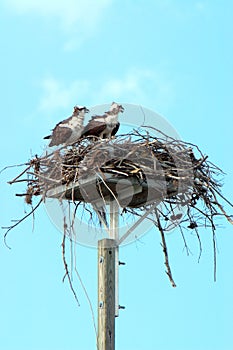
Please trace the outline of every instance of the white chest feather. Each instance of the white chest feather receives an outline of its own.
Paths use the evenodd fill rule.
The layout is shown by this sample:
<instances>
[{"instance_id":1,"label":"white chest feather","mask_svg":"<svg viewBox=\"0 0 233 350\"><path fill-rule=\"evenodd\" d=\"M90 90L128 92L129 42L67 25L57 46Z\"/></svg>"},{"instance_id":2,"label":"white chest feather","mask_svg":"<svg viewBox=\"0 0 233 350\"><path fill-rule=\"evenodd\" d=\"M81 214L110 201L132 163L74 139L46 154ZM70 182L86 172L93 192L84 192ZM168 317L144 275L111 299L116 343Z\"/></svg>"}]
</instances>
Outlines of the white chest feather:
<instances>
[{"instance_id":1,"label":"white chest feather","mask_svg":"<svg viewBox=\"0 0 233 350\"><path fill-rule=\"evenodd\" d=\"M108 115L105 117L100 117L102 116L95 118L95 121L102 123L104 123L109 126L115 126L118 122L118 114L114 114L112 115Z\"/></svg>"},{"instance_id":2,"label":"white chest feather","mask_svg":"<svg viewBox=\"0 0 233 350\"><path fill-rule=\"evenodd\" d=\"M63 127L68 127L72 129L81 129L83 125L83 123L84 117L80 116L79 117L73 116L69 121L65 123L62 123L58 126Z\"/></svg>"}]
</instances>

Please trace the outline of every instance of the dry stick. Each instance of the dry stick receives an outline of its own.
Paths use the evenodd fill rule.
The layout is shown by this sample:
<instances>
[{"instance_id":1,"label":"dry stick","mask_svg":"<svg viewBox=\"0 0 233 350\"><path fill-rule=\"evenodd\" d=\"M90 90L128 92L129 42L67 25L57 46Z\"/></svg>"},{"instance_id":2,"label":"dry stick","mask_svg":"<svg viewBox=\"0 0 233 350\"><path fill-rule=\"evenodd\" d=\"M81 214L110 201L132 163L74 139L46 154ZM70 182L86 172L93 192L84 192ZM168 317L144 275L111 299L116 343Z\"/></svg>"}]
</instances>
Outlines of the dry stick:
<instances>
[{"instance_id":1,"label":"dry stick","mask_svg":"<svg viewBox=\"0 0 233 350\"><path fill-rule=\"evenodd\" d=\"M212 228L212 233L213 243L214 259L214 280L216 283L217 265L217 261L216 246L216 237L214 228Z\"/></svg>"},{"instance_id":2,"label":"dry stick","mask_svg":"<svg viewBox=\"0 0 233 350\"><path fill-rule=\"evenodd\" d=\"M173 287L176 287L176 285L173 279L171 269L169 263L167 247L165 237L162 226L160 221L158 212L156 208L155 209L155 213L157 220L158 228L160 232L162 240L162 244L161 244L163 249L165 260L165 265L167 269L167 271L166 272Z\"/></svg>"},{"instance_id":3,"label":"dry stick","mask_svg":"<svg viewBox=\"0 0 233 350\"><path fill-rule=\"evenodd\" d=\"M211 215L211 219L212 235L213 244L214 260L214 281L216 282L217 265L217 261L216 246L216 242L215 227L214 223L212 217L213 219L214 212L213 214L213 209L214 208L210 207Z\"/></svg>"},{"instance_id":4,"label":"dry stick","mask_svg":"<svg viewBox=\"0 0 233 350\"><path fill-rule=\"evenodd\" d=\"M20 164L14 165L6 166L2 169L0 170L0 174L5 171L5 170L10 168L19 167L27 165L31 165L30 166L32 165L28 163L22 163L24 164Z\"/></svg>"},{"instance_id":5,"label":"dry stick","mask_svg":"<svg viewBox=\"0 0 233 350\"><path fill-rule=\"evenodd\" d=\"M105 222L103 218L100 214L97 208L92 204L92 206L95 210L95 212L100 222L104 227L104 228L106 231L109 237L110 237L110 232L108 227Z\"/></svg>"},{"instance_id":6,"label":"dry stick","mask_svg":"<svg viewBox=\"0 0 233 350\"><path fill-rule=\"evenodd\" d=\"M226 202L232 206L233 206L233 204L231 203L219 193L215 190L213 190L210 188L209 188L214 197L215 201L215 203L219 208L230 223L233 224L233 221L229 215L228 216L226 212L223 208L219 202L217 200L217 196L216 198L215 192L217 192Z\"/></svg>"},{"instance_id":7,"label":"dry stick","mask_svg":"<svg viewBox=\"0 0 233 350\"><path fill-rule=\"evenodd\" d=\"M210 161L207 162L211 165L210 168L217 170L221 173L225 175L226 175L226 173L216 165Z\"/></svg>"},{"instance_id":8,"label":"dry stick","mask_svg":"<svg viewBox=\"0 0 233 350\"><path fill-rule=\"evenodd\" d=\"M50 182L53 181L51 182L59 185L60 184L60 180L52 179L51 177L47 177L41 174L36 174L37 178L38 176L39 180L47 180L49 181L50 179ZM35 175L33 172L28 172L29 175Z\"/></svg>"},{"instance_id":9,"label":"dry stick","mask_svg":"<svg viewBox=\"0 0 233 350\"><path fill-rule=\"evenodd\" d=\"M9 232L10 231L14 228L19 224L22 222L31 215L32 215L42 202L44 200L41 198L40 200L34 208L26 215L21 219L17 221L17 223L9 227L2 227L2 229L7 229L6 233L4 235L4 242L6 246L10 249L11 249L6 242L6 238Z\"/></svg>"},{"instance_id":10,"label":"dry stick","mask_svg":"<svg viewBox=\"0 0 233 350\"><path fill-rule=\"evenodd\" d=\"M88 209L86 205L87 203L84 202L84 209L90 214L90 218L89 221L90 222L94 223L93 216L93 212L89 209Z\"/></svg>"},{"instance_id":11,"label":"dry stick","mask_svg":"<svg viewBox=\"0 0 233 350\"><path fill-rule=\"evenodd\" d=\"M22 176L23 174L27 172L27 170L31 168L31 164L25 169L23 170L25 171L23 171L17 176L12 180L7 183L10 184L10 185L16 182L16 180ZM3 171L5 169L4 167ZM33 175L35 175L34 172Z\"/></svg>"},{"instance_id":12,"label":"dry stick","mask_svg":"<svg viewBox=\"0 0 233 350\"><path fill-rule=\"evenodd\" d=\"M167 135L160 130L151 126L142 126L145 128L149 128L154 130L158 132L167 138L168 138L174 142L174 141L177 142L177 140L180 144L185 145L189 145L197 149L201 155L203 159L204 157L204 156L199 147L196 145L190 142L183 141L175 139L172 137ZM162 140L164 141L163 138Z\"/></svg>"},{"instance_id":13,"label":"dry stick","mask_svg":"<svg viewBox=\"0 0 233 350\"><path fill-rule=\"evenodd\" d=\"M14 183L19 183L21 182L34 183L39 181L36 179L30 179L27 178L23 179L17 179L19 180L15 179L7 183L10 184L10 185Z\"/></svg>"},{"instance_id":14,"label":"dry stick","mask_svg":"<svg viewBox=\"0 0 233 350\"><path fill-rule=\"evenodd\" d=\"M212 236L213 244L214 260L214 280L216 283L217 264L217 260L216 249L216 240L215 229L213 225L212 227Z\"/></svg>"},{"instance_id":15,"label":"dry stick","mask_svg":"<svg viewBox=\"0 0 233 350\"><path fill-rule=\"evenodd\" d=\"M230 216L228 216L222 206L218 202L216 198L216 194L222 197L229 205L233 206L218 190L214 188L216 185L213 180L209 179L207 175L211 175L211 170L208 164L213 164L210 162L206 162L206 156L204 156L200 150L196 145L186 142L180 140L176 140L166 135L159 130L152 127L150 128L155 130L166 137L166 140L157 137L156 139L149 136L147 131L146 137L142 134L136 131L132 135L141 137L140 141L134 149L137 149L138 146L148 145L148 142L153 147L153 151L155 154L165 151L165 157L167 153L165 147L174 147L173 151L177 157L180 152L182 155L182 149L188 146L193 146L202 156L202 160L194 167L201 167L205 161L205 163L202 169L200 169L200 174L199 178L202 179L201 174L203 173L205 181L207 182L207 186L214 196L216 202L210 202L208 198L207 202L202 196L204 203L211 212L211 205L214 209L214 205L216 205L231 224L233 224L233 221ZM200 213L204 215L205 219L209 220L213 230L214 228L213 215L217 215L217 213L211 213L211 215L195 207L195 205L190 205L194 210L196 209ZM98 144L94 149L92 143L85 146L85 142L88 142L84 140L77 144L84 147L84 152L82 149L82 155L85 155L87 148L91 150L98 148ZM26 163L21 165L30 166L19 175L12 181L10 183L16 182L17 179L21 176L33 165ZM114 146L120 149L124 149L124 145L119 143L117 140L114 142ZM46 176L40 175L30 172L27 173L38 177L42 180L46 180ZM53 153L39 160L45 160L50 158ZM9 228L10 230L22 221L20 221L14 225ZM163 158L163 154L161 153L161 157L162 157L161 161L166 162ZM136 211L130 210L133 214L137 215ZM215 231L213 235L214 245L215 243ZM223 171L215 166L214 166L216 170ZM54 156L51 160L57 162ZM185 159L182 159L183 163L187 163ZM58 154L59 156L59 160L61 159L62 155ZM167 175L171 177L175 176L171 174ZM106 144L106 148L110 145ZM151 142L149 142L150 140L155 140ZM197 174L199 176L199 170ZM158 140L162 140L163 144L162 142ZM24 220L27 216L26 217L21 220ZM131 139L128 140L131 142ZM56 179L54 182L56 183ZM171 204L171 198L170 201ZM37 207L33 211L34 211Z\"/></svg>"},{"instance_id":16,"label":"dry stick","mask_svg":"<svg viewBox=\"0 0 233 350\"><path fill-rule=\"evenodd\" d=\"M74 195L74 189L75 187L76 186L72 186L72 201L75 202ZM75 176L73 182L74 185L76 184L76 181L78 173L76 169Z\"/></svg>"},{"instance_id":17,"label":"dry stick","mask_svg":"<svg viewBox=\"0 0 233 350\"><path fill-rule=\"evenodd\" d=\"M212 221L211 219L212 235L213 244L214 260L214 281L216 282L217 265L217 260L216 247L216 243L215 226L213 220L213 214L214 216L212 205L210 208L211 216ZM213 194L216 199L214 192Z\"/></svg>"},{"instance_id":18,"label":"dry stick","mask_svg":"<svg viewBox=\"0 0 233 350\"><path fill-rule=\"evenodd\" d=\"M198 263L199 263L201 258L202 252L202 245L200 236L198 232L197 228L195 228L195 232L198 239L199 245L199 250Z\"/></svg>"},{"instance_id":19,"label":"dry stick","mask_svg":"<svg viewBox=\"0 0 233 350\"><path fill-rule=\"evenodd\" d=\"M195 228L195 232L199 243L199 250L198 263L199 263L201 258L202 252L202 245L199 233L198 232L197 228ZM191 223L193 220L192 216L191 218L190 208L188 205L187 215Z\"/></svg>"},{"instance_id":20,"label":"dry stick","mask_svg":"<svg viewBox=\"0 0 233 350\"><path fill-rule=\"evenodd\" d=\"M211 215L209 215L203 212L202 210L195 206L191 206L195 209L201 213L207 219L208 219L211 225L212 229L213 244L214 258L214 281L216 281L217 264L216 247L216 243L215 226L213 221L213 217L214 213L211 212ZM215 200L216 198L214 192L212 192L215 198ZM223 213L224 216L227 217L226 214L227 213ZM218 204L217 199L216 202L217 205L219 205L221 204ZM199 241L200 243L200 237L198 237ZM197 234L197 231L196 232Z\"/></svg>"},{"instance_id":21,"label":"dry stick","mask_svg":"<svg viewBox=\"0 0 233 350\"><path fill-rule=\"evenodd\" d=\"M206 156L203 158L195 165L194 166L193 168L195 169L199 167L201 165L207 160L208 156Z\"/></svg>"},{"instance_id":22,"label":"dry stick","mask_svg":"<svg viewBox=\"0 0 233 350\"><path fill-rule=\"evenodd\" d=\"M146 211L146 213L144 213L141 217L140 215L140 219L137 220L127 231L123 236L119 239L118 244L119 245L130 235L143 220L147 218L148 215L152 212L155 207L156 209L156 205L158 204L153 204L151 208Z\"/></svg>"},{"instance_id":23,"label":"dry stick","mask_svg":"<svg viewBox=\"0 0 233 350\"><path fill-rule=\"evenodd\" d=\"M154 130L160 134L173 141L177 141L177 139L175 139L172 137L167 135L160 130L154 127L146 125L141 126L144 128L148 128ZM141 136L140 132L139 134L138 132L139 136ZM181 141L180 139L179 142Z\"/></svg>"},{"instance_id":24,"label":"dry stick","mask_svg":"<svg viewBox=\"0 0 233 350\"><path fill-rule=\"evenodd\" d=\"M73 280L73 274L72 276L73 268L73 241L71 235L71 231L72 233L71 229L69 233L70 249L70 268L71 272L70 277L71 275L71 280ZM68 213L69 217L69 225L70 229L72 227L71 212L71 207L70 209L71 204L72 203L68 202L69 214Z\"/></svg>"},{"instance_id":25,"label":"dry stick","mask_svg":"<svg viewBox=\"0 0 233 350\"><path fill-rule=\"evenodd\" d=\"M184 248L182 249L185 249L188 257L191 252L192 255L192 253L189 248L186 241L185 236L183 232L183 230L180 224L179 227L181 234L184 244Z\"/></svg>"},{"instance_id":26,"label":"dry stick","mask_svg":"<svg viewBox=\"0 0 233 350\"><path fill-rule=\"evenodd\" d=\"M146 218L146 219L150 221L154 224L155 222L153 218L148 217L149 213L150 213L154 210L153 209L151 206L147 209L144 209L147 211L142 215L138 213L132 208L124 208L125 212L129 212L128 213L139 217L140 222ZM131 232L131 228L121 237L121 239L119 241L119 245L126 237L127 239L126 234L128 237L129 231L130 230ZM139 224L139 222L137 221L133 224L138 226Z\"/></svg>"},{"instance_id":27,"label":"dry stick","mask_svg":"<svg viewBox=\"0 0 233 350\"><path fill-rule=\"evenodd\" d=\"M199 208L198 207L191 204L191 207L202 214L211 224L211 226L213 225L213 221L211 217L209 215Z\"/></svg>"},{"instance_id":28,"label":"dry stick","mask_svg":"<svg viewBox=\"0 0 233 350\"><path fill-rule=\"evenodd\" d=\"M104 219L100 214L97 207L93 204L92 205L93 209L94 208L100 222L104 227L109 237L110 237L110 232L109 228ZM106 207L106 202L104 197L102 191L100 184L98 182L98 187L99 191L104 203L105 207Z\"/></svg>"},{"instance_id":29,"label":"dry stick","mask_svg":"<svg viewBox=\"0 0 233 350\"><path fill-rule=\"evenodd\" d=\"M73 286L72 282L68 268L68 265L66 261L65 253L65 249L66 231L66 226L65 217L64 219L64 230L62 244L61 243L62 249L62 254L63 262L65 270L65 274L62 281L64 282L64 281L67 276L69 283L70 287L73 294L78 305L79 307L80 305L80 304Z\"/></svg>"},{"instance_id":30,"label":"dry stick","mask_svg":"<svg viewBox=\"0 0 233 350\"><path fill-rule=\"evenodd\" d=\"M20 197L24 197L28 194L26 193L21 193L23 194L16 193L15 196Z\"/></svg>"},{"instance_id":31,"label":"dry stick","mask_svg":"<svg viewBox=\"0 0 233 350\"><path fill-rule=\"evenodd\" d=\"M78 208L81 202L80 200L78 203L75 203L74 201L75 207L75 209L74 209L71 223L71 227L70 227L72 231L73 236L76 243L76 233L74 227L76 215Z\"/></svg>"},{"instance_id":32,"label":"dry stick","mask_svg":"<svg viewBox=\"0 0 233 350\"><path fill-rule=\"evenodd\" d=\"M120 208L120 204L117 198L113 192L104 180L103 177L101 177L99 173L96 173L97 177L98 175L99 177L104 184L105 186L109 191L115 200L119 208Z\"/></svg>"}]
</instances>

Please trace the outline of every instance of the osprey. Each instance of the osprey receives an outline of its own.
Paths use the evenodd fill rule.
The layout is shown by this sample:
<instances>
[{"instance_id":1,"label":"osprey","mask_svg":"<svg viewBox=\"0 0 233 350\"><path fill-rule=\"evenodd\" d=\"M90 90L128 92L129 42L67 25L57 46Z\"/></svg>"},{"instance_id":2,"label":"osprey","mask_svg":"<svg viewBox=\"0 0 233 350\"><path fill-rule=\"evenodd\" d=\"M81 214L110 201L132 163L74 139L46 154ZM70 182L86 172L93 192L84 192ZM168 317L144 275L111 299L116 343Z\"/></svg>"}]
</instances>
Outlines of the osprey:
<instances>
[{"instance_id":1,"label":"osprey","mask_svg":"<svg viewBox=\"0 0 233 350\"><path fill-rule=\"evenodd\" d=\"M109 111L105 112L102 116L97 115L93 116L84 129L81 136L96 136L103 139L110 138L115 135L119 128L120 124L118 121L118 115L119 113L124 111L124 108L120 105L115 102L113 102L110 107Z\"/></svg>"},{"instance_id":2,"label":"osprey","mask_svg":"<svg viewBox=\"0 0 233 350\"><path fill-rule=\"evenodd\" d=\"M89 111L86 107L82 106L74 106L73 114L71 116L64 120L58 123L52 131L52 134L48 136L44 137L44 139L51 139L50 144L49 142L49 147L61 145L61 144L68 145L73 143L79 139L83 130L83 125L85 113L89 112Z\"/></svg>"}]
</instances>

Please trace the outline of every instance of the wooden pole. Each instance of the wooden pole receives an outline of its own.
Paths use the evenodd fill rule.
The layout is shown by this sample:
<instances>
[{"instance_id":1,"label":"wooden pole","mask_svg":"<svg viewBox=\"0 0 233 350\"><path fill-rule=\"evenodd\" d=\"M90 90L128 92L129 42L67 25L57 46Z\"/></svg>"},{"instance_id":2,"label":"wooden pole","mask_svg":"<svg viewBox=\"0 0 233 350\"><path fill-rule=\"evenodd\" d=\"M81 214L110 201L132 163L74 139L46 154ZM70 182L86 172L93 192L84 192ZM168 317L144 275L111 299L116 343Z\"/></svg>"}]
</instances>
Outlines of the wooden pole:
<instances>
[{"instance_id":1,"label":"wooden pole","mask_svg":"<svg viewBox=\"0 0 233 350\"><path fill-rule=\"evenodd\" d=\"M115 350L115 262L116 262L115 258L116 240L112 239L103 239L98 242L98 350Z\"/></svg>"},{"instance_id":2,"label":"wooden pole","mask_svg":"<svg viewBox=\"0 0 233 350\"><path fill-rule=\"evenodd\" d=\"M119 206L115 199L113 197L110 203L110 237L118 242L119 238ZM115 250L115 316L118 317L119 315L119 247L120 246L116 245Z\"/></svg>"}]
</instances>

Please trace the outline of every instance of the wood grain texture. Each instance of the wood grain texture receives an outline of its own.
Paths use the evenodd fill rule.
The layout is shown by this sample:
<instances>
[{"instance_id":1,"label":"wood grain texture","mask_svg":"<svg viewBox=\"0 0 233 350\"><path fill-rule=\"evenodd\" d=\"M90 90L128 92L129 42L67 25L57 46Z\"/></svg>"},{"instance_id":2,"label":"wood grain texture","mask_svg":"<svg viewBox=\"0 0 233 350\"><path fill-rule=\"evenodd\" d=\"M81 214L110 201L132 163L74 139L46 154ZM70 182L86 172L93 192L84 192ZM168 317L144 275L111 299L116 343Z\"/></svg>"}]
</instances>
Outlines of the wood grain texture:
<instances>
[{"instance_id":1,"label":"wood grain texture","mask_svg":"<svg viewBox=\"0 0 233 350\"><path fill-rule=\"evenodd\" d=\"M115 257L116 241L113 239L103 239L98 242L98 350L115 350Z\"/></svg>"}]
</instances>

